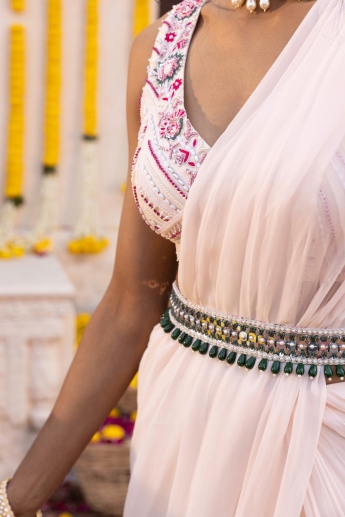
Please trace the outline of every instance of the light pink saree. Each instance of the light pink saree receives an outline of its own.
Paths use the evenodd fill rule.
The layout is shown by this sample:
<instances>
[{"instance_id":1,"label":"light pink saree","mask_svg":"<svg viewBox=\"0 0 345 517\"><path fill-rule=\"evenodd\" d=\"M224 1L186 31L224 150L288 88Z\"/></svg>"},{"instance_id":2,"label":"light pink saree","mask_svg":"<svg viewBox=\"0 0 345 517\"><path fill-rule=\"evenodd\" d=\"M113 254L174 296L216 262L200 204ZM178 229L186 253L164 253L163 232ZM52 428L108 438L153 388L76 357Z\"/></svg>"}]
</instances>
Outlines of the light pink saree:
<instances>
[{"instance_id":1,"label":"light pink saree","mask_svg":"<svg viewBox=\"0 0 345 517\"><path fill-rule=\"evenodd\" d=\"M339 0L318 0L265 78L208 155L193 186L185 209L180 256L179 284L183 295L198 304L224 312L263 321L309 327L345 327L345 15ZM345 385L326 386L322 371L313 382L307 377L261 374L257 368L250 372L206 359L179 346L156 326L141 364L139 382L139 414L132 447L132 476L125 513L127 517L343 517L345 513Z\"/></svg>"}]
</instances>

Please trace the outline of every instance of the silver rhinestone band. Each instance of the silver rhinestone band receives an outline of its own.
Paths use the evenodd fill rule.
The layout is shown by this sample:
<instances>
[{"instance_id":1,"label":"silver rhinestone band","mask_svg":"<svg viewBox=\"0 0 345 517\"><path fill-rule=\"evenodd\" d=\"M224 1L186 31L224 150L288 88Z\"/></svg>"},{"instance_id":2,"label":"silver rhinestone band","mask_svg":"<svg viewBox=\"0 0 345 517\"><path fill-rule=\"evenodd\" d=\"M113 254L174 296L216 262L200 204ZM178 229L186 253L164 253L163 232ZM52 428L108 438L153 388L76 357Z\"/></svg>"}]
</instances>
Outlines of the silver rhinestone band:
<instances>
[{"instance_id":1,"label":"silver rhinestone band","mask_svg":"<svg viewBox=\"0 0 345 517\"><path fill-rule=\"evenodd\" d=\"M274 361L300 363L308 365L345 364L345 329L317 329L268 324L255 320L240 318L204 308L187 300L180 292L175 282L171 297L170 318L172 323L183 332L195 338L216 346L247 355Z\"/></svg>"},{"instance_id":2,"label":"silver rhinestone band","mask_svg":"<svg viewBox=\"0 0 345 517\"><path fill-rule=\"evenodd\" d=\"M255 327L262 330L271 331L278 333L289 333L300 335L306 335L311 336L316 335L321 337L324 336L340 337L345 336L345 328L332 329L326 328L318 328L296 327L262 322L258 320L247 319L219 312L211 309L205 308L186 299L182 294L177 286L175 281L173 285L173 290L182 303L194 311L206 313L215 319L221 319L230 321L235 320L240 325L246 325L249 327Z\"/></svg>"}]
</instances>

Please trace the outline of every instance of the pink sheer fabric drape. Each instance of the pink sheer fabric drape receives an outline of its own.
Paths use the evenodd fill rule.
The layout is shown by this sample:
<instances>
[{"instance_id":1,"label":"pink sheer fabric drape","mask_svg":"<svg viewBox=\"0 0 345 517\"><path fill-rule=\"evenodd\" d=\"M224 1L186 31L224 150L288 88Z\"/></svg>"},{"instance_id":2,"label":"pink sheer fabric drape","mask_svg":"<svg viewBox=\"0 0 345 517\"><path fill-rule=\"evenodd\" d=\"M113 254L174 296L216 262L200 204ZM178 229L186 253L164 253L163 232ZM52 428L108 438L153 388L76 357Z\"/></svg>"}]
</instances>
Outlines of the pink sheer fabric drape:
<instances>
[{"instance_id":1,"label":"pink sheer fabric drape","mask_svg":"<svg viewBox=\"0 0 345 517\"><path fill-rule=\"evenodd\" d=\"M310 327L345 327L345 107L345 16L339 0L318 0L269 72L249 100L212 149L200 169L186 204L180 254L179 286L185 297L205 307L261 321ZM327 517L343 517L345 513L345 387L341 384L326 387L322 371L313 382L307 377L261 374L256 368L250 372L206 359L179 346L156 326L140 367L139 384L139 410L132 450L132 476L125 513L126 517Z\"/></svg>"}]
</instances>

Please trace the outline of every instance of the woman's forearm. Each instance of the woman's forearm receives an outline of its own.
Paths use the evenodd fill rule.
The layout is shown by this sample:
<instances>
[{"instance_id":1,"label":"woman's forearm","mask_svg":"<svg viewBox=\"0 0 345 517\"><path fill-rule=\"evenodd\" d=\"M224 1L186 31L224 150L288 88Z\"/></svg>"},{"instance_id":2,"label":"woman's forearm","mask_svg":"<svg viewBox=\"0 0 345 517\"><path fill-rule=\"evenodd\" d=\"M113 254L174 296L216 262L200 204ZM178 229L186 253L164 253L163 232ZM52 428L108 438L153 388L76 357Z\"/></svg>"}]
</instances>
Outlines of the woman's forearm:
<instances>
[{"instance_id":1,"label":"woman's forearm","mask_svg":"<svg viewBox=\"0 0 345 517\"><path fill-rule=\"evenodd\" d=\"M150 306L150 300L120 302L118 298L107 293L93 316L84 336L80 347L71 367L52 413L10 484L8 490L9 500L16 517L31 517L35 512L50 496L62 481L98 428L118 401L128 386L137 369L153 326L157 323L164 300Z\"/></svg>"}]
</instances>

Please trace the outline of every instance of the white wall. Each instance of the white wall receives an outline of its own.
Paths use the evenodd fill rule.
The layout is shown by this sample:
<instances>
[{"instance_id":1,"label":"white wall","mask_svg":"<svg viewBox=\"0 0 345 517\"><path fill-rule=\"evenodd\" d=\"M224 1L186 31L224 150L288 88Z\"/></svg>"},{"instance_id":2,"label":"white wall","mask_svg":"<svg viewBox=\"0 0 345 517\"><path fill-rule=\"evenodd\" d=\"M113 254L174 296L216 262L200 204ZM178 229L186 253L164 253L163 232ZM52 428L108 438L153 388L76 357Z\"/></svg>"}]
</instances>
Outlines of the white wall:
<instances>
[{"instance_id":1,"label":"white wall","mask_svg":"<svg viewBox=\"0 0 345 517\"><path fill-rule=\"evenodd\" d=\"M98 301L108 282L111 272L122 198L119 187L126 177L127 157L125 110L125 94L128 59L132 36L133 0L100 0L99 118L99 154L100 160L99 193L101 220L112 239L112 245L102 255L90 258L70 256L65 250L65 245L76 218L78 199L78 176L80 139L82 123L83 64L85 0L63 0L63 80L61 128L61 157L59 167L59 226L56 238L58 254L77 289L77 301L80 309L91 309ZM9 0L0 0L0 200L3 185L6 156L6 132L8 101L8 28L11 23L23 23L27 28L27 72L25 162L25 206L20 210L19 224L25 228L29 227L35 219L38 207L38 196L41 178L42 133L45 80L46 0L26 0L26 11L22 14L12 13ZM151 0L153 8L159 5Z\"/></svg>"}]
</instances>

